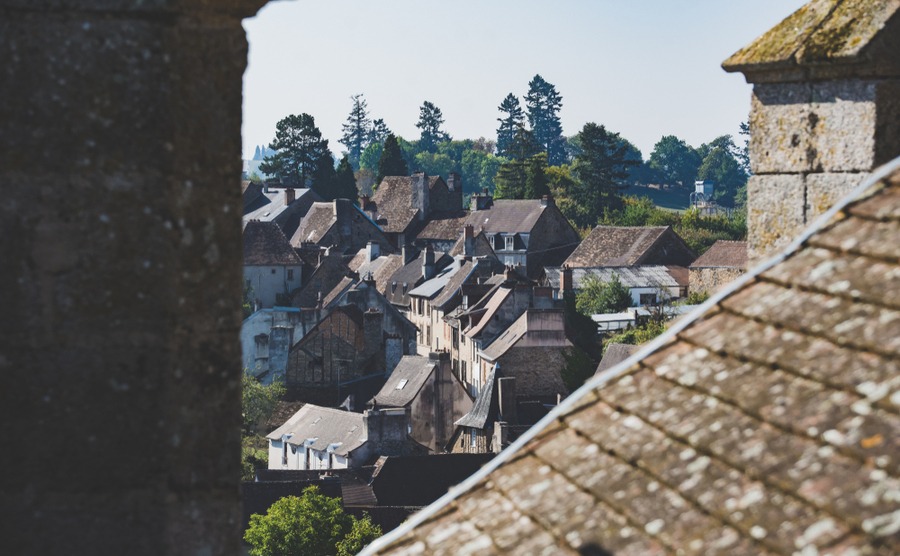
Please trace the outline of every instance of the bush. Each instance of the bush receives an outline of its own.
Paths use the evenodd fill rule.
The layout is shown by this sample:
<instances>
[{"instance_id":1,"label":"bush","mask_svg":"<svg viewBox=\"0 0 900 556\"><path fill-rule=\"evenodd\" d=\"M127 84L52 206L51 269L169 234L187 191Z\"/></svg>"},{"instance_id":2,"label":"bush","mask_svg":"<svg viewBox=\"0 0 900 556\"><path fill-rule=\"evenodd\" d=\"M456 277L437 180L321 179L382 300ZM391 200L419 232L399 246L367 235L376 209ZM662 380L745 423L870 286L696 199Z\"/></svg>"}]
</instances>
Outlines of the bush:
<instances>
[{"instance_id":1,"label":"bush","mask_svg":"<svg viewBox=\"0 0 900 556\"><path fill-rule=\"evenodd\" d=\"M605 284L595 277L590 275L586 276L582 284L581 290L576 296L576 308L581 314L588 315L607 313L617 313L623 311L632 305L631 291L623 285L619 279L617 274L613 273L611 281Z\"/></svg>"}]
</instances>

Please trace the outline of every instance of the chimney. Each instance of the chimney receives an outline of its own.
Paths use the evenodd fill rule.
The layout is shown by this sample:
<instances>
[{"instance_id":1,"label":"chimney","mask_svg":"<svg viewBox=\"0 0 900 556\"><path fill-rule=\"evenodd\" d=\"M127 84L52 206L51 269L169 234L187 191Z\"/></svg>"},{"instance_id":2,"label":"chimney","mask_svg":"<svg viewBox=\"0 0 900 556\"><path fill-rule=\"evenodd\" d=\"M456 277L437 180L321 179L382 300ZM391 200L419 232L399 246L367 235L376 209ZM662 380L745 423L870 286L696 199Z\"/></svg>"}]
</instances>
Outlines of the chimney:
<instances>
[{"instance_id":1,"label":"chimney","mask_svg":"<svg viewBox=\"0 0 900 556\"><path fill-rule=\"evenodd\" d=\"M333 214L336 218L338 215L339 210L338 207L338 200L336 199L332 201L333 209Z\"/></svg>"},{"instance_id":2,"label":"chimney","mask_svg":"<svg viewBox=\"0 0 900 556\"><path fill-rule=\"evenodd\" d=\"M414 251L415 253L413 246L404 244L401 249L401 256L403 265L410 263L413 257Z\"/></svg>"},{"instance_id":3,"label":"chimney","mask_svg":"<svg viewBox=\"0 0 900 556\"><path fill-rule=\"evenodd\" d=\"M428 176L424 172L416 173L411 176L412 182L412 194L411 205L413 209L418 209L418 216L419 220L426 220L429 210L429 199Z\"/></svg>"},{"instance_id":4,"label":"chimney","mask_svg":"<svg viewBox=\"0 0 900 556\"><path fill-rule=\"evenodd\" d=\"M500 418L503 422L510 424L517 424L516 392L515 377L501 377L497 381L499 391L498 395Z\"/></svg>"},{"instance_id":5,"label":"chimney","mask_svg":"<svg viewBox=\"0 0 900 556\"><path fill-rule=\"evenodd\" d=\"M564 294L571 292L573 287L573 282L572 269L567 266L568 265L563 265L560 270L560 297L563 297Z\"/></svg>"},{"instance_id":6,"label":"chimney","mask_svg":"<svg viewBox=\"0 0 900 556\"><path fill-rule=\"evenodd\" d=\"M545 195L543 195L541 199L541 206L545 207L547 206L551 206L555 204L553 197L549 194Z\"/></svg>"},{"instance_id":7,"label":"chimney","mask_svg":"<svg viewBox=\"0 0 900 556\"><path fill-rule=\"evenodd\" d=\"M471 201L470 210L472 211L485 210L491 207L493 203L493 198L488 192L487 188L484 188L480 194L476 193L471 196Z\"/></svg>"},{"instance_id":8,"label":"chimney","mask_svg":"<svg viewBox=\"0 0 900 556\"><path fill-rule=\"evenodd\" d=\"M360 198L360 207L364 212L366 211L369 204L370 199L369 195L362 195Z\"/></svg>"},{"instance_id":9,"label":"chimney","mask_svg":"<svg viewBox=\"0 0 900 556\"><path fill-rule=\"evenodd\" d=\"M384 342L384 324L383 313L376 309L372 308L363 313L364 352L362 353L363 359L368 359L378 354L383 350ZM384 363L383 358L378 362L378 369Z\"/></svg>"},{"instance_id":10,"label":"chimney","mask_svg":"<svg viewBox=\"0 0 900 556\"><path fill-rule=\"evenodd\" d=\"M454 172L451 172L448 177L447 184L453 204L450 208L454 210L461 210L463 207L462 202L463 190L460 175Z\"/></svg>"},{"instance_id":11,"label":"chimney","mask_svg":"<svg viewBox=\"0 0 900 556\"><path fill-rule=\"evenodd\" d=\"M474 226L466 224L464 228L463 237L464 235L463 251L463 255L468 257L474 256Z\"/></svg>"},{"instance_id":12,"label":"chimney","mask_svg":"<svg viewBox=\"0 0 900 556\"><path fill-rule=\"evenodd\" d=\"M285 204L288 205L294 201L296 197L295 196L295 192L294 188L286 188L284 192L285 194Z\"/></svg>"},{"instance_id":13,"label":"chimney","mask_svg":"<svg viewBox=\"0 0 900 556\"><path fill-rule=\"evenodd\" d=\"M426 245L423 254L423 278L427 280L431 279L435 273L435 255L431 245Z\"/></svg>"},{"instance_id":14,"label":"chimney","mask_svg":"<svg viewBox=\"0 0 900 556\"><path fill-rule=\"evenodd\" d=\"M368 241L366 248L367 261L372 262L380 256L380 244L372 241Z\"/></svg>"},{"instance_id":15,"label":"chimney","mask_svg":"<svg viewBox=\"0 0 900 556\"><path fill-rule=\"evenodd\" d=\"M409 408L397 408L395 409L368 409L363 414L363 419L367 434L367 441L373 444L373 448L378 450L379 455L398 455L402 449L402 445L406 443L409 428Z\"/></svg>"}]
</instances>

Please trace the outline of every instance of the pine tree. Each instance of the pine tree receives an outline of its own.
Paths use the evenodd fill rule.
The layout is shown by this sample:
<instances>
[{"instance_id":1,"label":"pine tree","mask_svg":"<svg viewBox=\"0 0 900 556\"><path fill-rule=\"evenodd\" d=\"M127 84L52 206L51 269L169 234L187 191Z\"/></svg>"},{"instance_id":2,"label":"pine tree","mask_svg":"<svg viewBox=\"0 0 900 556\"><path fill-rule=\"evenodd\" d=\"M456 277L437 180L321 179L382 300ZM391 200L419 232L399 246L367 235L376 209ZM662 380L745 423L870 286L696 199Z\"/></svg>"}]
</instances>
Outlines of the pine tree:
<instances>
[{"instance_id":1,"label":"pine tree","mask_svg":"<svg viewBox=\"0 0 900 556\"><path fill-rule=\"evenodd\" d=\"M527 160L525 168L525 178L524 197L530 199L539 199L546 195L550 194L548 178L546 174L547 162L547 158L546 153L541 152L531 157Z\"/></svg>"},{"instance_id":2,"label":"pine tree","mask_svg":"<svg viewBox=\"0 0 900 556\"><path fill-rule=\"evenodd\" d=\"M353 106L345 124L342 127L343 135L341 136L340 143L347 147L351 163L356 170L359 166L359 161L361 154L366 147L371 135L371 121L368 115L367 104L362 94L352 95Z\"/></svg>"},{"instance_id":3,"label":"pine tree","mask_svg":"<svg viewBox=\"0 0 900 556\"><path fill-rule=\"evenodd\" d=\"M420 108L419 120L415 125L421 130L418 148L420 152L436 152L438 143L442 143L450 140L450 136L445 132L441 130L441 126L444 122L441 110L429 101L425 101Z\"/></svg>"},{"instance_id":4,"label":"pine tree","mask_svg":"<svg viewBox=\"0 0 900 556\"><path fill-rule=\"evenodd\" d=\"M376 179L376 184L380 184L385 176L407 176L409 172L397 139L393 134L389 134L386 138L381 156L378 163L378 173Z\"/></svg>"},{"instance_id":5,"label":"pine tree","mask_svg":"<svg viewBox=\"0 0 900 556\"><path fill-rule=\"evenodd\" d=\"M354 172L349 160L349 156L345 155L339 163L333 179L332 191L334 198L343 199L348 199L356 203L358 195Z\"/></svg>"},{"instance_id":6,"label":"pine tree","mask_svg":"<svg viewBox=\"0 0 900 556\"><path fill-rule=\"evenodd\" d=\"M529 91L525 98L526 102L528 121L536 141L548 156L548 163L555 166L566 162L565 140L562 136L562 129L560 121L559 112L562 106L562 98L556 90L555 86L547 82L538 74L529 83Z\"/></svg>"},{"instance_id":7,"label":"pine tree","mask_svg":"<svg viewBox=\"0 0 900 556\"><path fill-rule=\"evenodd\" d=\"M305 113L298 115L289 115L276 123L276 136L268 147L276 151L274 155L267 156L260 165L260 171L278 178L286 185L297 187L307 187L322 158L327 157L330 161L331 155L328 149L328 141L323 139L313 117Z\"/></svg>"},{"instance_id":8,"label":"pine tree","mask_svg":"<svg viewBox=\"0 0 900 556\"><path fill-rule=\"evenodd\" d=\"M320 196L326 201L330 201L336 198L334 191L335 170L333 157L329 152L319 159L312 175L310 187Z\"/></svg>"},{"instance_id":9,"label":"pine tree","mask_svg":"<svg viewBox=\"0 0 900 556\"><path fill-rule=\"evenodd\" d=\"M527 160L540 149L534 142L531 132L520 126L517 130L512 142L506 151L509 160L500 165L494 180L495 184L494 196L499 199L521 199L526 198Z\"/></svg>"},{"instance_id":10,"label":"pine tree","mask_svg":"<svg viewBox=\"0 0 900 556\"><path fill-rule=\"evenodd\" d=\"M604 211L618 210L623 206L620 192L625 186L625 181L628 176L628 168L638 163L634 160L627 158L628 148L617 133L608 132L604 126L593 123L587 123L578 136L582 150L575 160L573 172L578 181L572 196L575 201L584 208L586 220L575 224L579 226L594 226Z\"/></svg>"},{"instance_id":11,"label":"pine tree","mask_svg":"<svg viewBox=\"0 0 900 556\"><path fill-rule=\"evenodd\" d=\"M499 156L508 156L508 150L513 142L518 129L524 126L524 114L517 97L511 93L509 93L498 108L505 116L497 120L501 123L497 131L497 141L496 148Z\"/></svg>"},{"instance_id":12,"label":"pine tree","mask_svg":"<svg viewBox=\"0 0 900 556\"><path fill-rule=\"evenodd\" d=\"M375 119L372 123L369 138L369 144L376 143L383 144L387 137L392 131L388 128L383 119Z\"/></svg>"}]
</instances>

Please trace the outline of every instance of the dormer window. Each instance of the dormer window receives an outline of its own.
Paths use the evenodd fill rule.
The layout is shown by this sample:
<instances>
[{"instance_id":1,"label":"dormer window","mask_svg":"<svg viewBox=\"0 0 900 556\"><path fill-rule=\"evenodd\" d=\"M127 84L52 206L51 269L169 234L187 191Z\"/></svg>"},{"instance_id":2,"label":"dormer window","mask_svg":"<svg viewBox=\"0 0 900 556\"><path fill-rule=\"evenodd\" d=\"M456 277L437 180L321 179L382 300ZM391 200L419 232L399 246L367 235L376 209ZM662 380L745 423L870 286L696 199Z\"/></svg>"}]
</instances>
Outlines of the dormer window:
<instances>
[{"instance_id":1,"label":"dormer window","mask_svg":"<svg viewBox=\"0 0 900 556\"><path fill-rule=\"evenodd\" d=\"M514 236L510 235L505 237L505 249L509 251L514 250Z\"/></svg>"}]
</instances>

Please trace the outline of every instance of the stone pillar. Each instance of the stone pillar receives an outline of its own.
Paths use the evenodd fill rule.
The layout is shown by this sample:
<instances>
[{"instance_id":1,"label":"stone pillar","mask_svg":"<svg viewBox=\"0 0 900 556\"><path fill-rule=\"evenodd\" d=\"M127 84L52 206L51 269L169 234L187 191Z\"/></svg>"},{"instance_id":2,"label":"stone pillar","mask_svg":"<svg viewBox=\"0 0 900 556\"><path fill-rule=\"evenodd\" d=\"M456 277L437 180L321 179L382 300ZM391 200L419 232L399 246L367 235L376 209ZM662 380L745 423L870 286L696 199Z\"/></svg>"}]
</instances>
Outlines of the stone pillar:
<instances>
[{"instance_id":1,"label":"stone pillar","mask_svg":"<svg viewBox=\"0 0 900 556\"><path fill-rule=\"evenodd\" d=\"M874 168L900 155L900 32L897 2L862 2L855 0L813 0L722 64L726 71L740 71L754 87L750 117L750 153L752 176L748 184L749 258L755 262L782 249L816 218L867 177Z\"/></svg>"},{"instance_id":2,"label":"stone pillar","mask_svg":"<svg viewBox=\"0 0 900 556\"><path fill-rule=\"evenodd\" d=\"M239 471L241 239L240 162L242 81L247 48L240 18L253 15L264 0L0 0L0 181L3 185L0 200L0 419L4 429L0 500L4 552L15 554L239 554Z\"/></svg>"}]
</instances>

